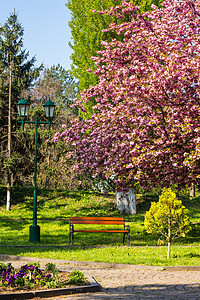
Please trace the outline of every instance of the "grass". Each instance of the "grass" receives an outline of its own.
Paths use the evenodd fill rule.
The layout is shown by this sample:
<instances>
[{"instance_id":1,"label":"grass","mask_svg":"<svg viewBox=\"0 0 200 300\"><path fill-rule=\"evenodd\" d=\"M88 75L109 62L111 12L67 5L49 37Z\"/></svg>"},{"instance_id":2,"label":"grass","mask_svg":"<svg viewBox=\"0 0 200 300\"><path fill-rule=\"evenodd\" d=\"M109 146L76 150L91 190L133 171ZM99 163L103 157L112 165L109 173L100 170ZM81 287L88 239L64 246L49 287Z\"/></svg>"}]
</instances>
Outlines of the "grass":
<instances>
[{"instance_id":1,"label":"grass","mask_svg":"<svg viewBox=\"0 0 200 300\"><path fill-rule=\"evenodd\" d=\"M167 252L167 247L148 247L150 246L142 247L114 246L110 247L99 247L87 248L81 247L57 248L53 247L47 248L26 248L4 247L0 248L1 254L11 254L29 257L57 259L77 261L91 261L95 262L116 263L139 265L167 266L200 266L200 261L199 246L188 247L184 246L172 246L172 252L170 260L166 258Z\"/></svg>"},{"instance_id":2,"label":"grass","mask_svg":"<svg viewBox=\"0 0 200 300\"><path fill-rule=\"evenodd\" d=\"M75 247L68 247L68 217L73 216L119 216L119 212L115 211L114 206L114 195L99 195L96 193L79 191L77 192L71 192L63 190L49 191L51 190L38 190L38 221L41 231L41 243L34 243L34 245L28 241L29 237L29 227L32 223L32 210L33 190L30 188L25 189L17 188L13 188L12 193L12 208L9 212L5 210L5 190L0 190L0 253L39 257L73 260L83 260L135 264L158 265L200 265L200 256L199 252L200 238L200 226L199 222L200 214L200 197L189 200L185 195L181 197L184 205L189 209L191 220L193 222L192 229L185 238L180 238L175 240L172 246L172 259L166 259L167 250L166 246L157 246L158 237L146 233L143 222L145 211L149 209L151 201L156 201L159 196L149 195L143 196L138 194L137 207L138 211L137 215L131 216L124 216L131 229L130 243L130 247L122 245L122 234L113 234L102 233L94 234L79 233L75 234ZM13 245L24 246L22 247L13 247Z\"/></svg>"}]
</instances>

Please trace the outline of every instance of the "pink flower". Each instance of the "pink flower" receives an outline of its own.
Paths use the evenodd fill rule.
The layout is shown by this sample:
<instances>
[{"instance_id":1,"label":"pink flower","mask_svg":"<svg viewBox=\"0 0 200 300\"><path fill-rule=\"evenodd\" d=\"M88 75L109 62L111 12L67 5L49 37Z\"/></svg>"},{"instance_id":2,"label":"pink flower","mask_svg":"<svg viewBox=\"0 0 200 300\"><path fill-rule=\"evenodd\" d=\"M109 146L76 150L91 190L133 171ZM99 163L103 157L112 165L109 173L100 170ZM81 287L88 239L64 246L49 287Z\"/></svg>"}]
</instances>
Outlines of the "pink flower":
<instances>
[{"instance_id":1,"label":"pink flower","mask_svg":"<svg viewBox=\"0 0 200 300\"><path fill-rule=\"evenodd\" d=\"M114 39L110 42L102 41L103 50L97 52L97 56L92 58L96 65L95 73L99 78L98 83L81 92L80 99L76 100L76 106L83 111L87 111L86 107L95 100L94 113L88 120L73 119L70 129L63 127L63 132L55 134L54 141L56 142L67 137L67 143L73 147L76 154L77 163L73 170L77 172L85 168L94 178L100 173L107 179L113 176L118 189L128 188L137 180L143 188L151 188L156 185L167 186L175 183L180 187L190 183L191 179L199 186L200 171L199 166L200 155L199 124L199 101L200 91L199 87L200 69L199 40L200 27L198 14L200 10L199 2L184 0L180 1L172 0L166 0L162 9L152 5L153 11L140 14L137 7L131 1L126 1L107 12L99 12L103 14L113 15L120 18L126 13L131 16L131 21L125 23L121 22L113 23L104 31L123 35L123 39Z\"/></svg>"}]
</instances>

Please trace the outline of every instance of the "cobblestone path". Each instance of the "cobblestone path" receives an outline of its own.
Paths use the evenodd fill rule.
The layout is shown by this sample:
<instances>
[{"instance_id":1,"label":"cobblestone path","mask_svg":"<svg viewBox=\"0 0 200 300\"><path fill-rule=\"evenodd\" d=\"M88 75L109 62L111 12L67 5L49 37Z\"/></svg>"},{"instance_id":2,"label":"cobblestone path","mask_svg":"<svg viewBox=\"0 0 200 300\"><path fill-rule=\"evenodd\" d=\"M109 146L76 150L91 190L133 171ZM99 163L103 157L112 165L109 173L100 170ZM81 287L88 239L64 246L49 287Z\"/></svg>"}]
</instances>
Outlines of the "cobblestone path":
<instances>
[{"instance_id":1,"label":"cobblestone path","mask_svg":"<svg viewBox=\"0 0 200 300\"><path fill-rule=\"evenodd\" d=\"M188 267L182 268L167 268L164 270L160 267L124 265L94 263L74 262L55 260L55 261L44 259L27 259L33 261L39 261L42 268L48 261L55 263L59 270L70 270L77 269L82 271L86 274L90 274L102 287L100 292L95 293L79 294L67 296L63 296L47 299L61 300L65 299L84 300L90 299L93 300L122 299L126 300L135 299L151 299L155 300L159 299L166 300L200 300L200 268L192 268ZM20 260L12 260L13 266L22 265L28 261L23 258ZM6 260L10 262L11 260Z\"/></svg>"}]
</instances>

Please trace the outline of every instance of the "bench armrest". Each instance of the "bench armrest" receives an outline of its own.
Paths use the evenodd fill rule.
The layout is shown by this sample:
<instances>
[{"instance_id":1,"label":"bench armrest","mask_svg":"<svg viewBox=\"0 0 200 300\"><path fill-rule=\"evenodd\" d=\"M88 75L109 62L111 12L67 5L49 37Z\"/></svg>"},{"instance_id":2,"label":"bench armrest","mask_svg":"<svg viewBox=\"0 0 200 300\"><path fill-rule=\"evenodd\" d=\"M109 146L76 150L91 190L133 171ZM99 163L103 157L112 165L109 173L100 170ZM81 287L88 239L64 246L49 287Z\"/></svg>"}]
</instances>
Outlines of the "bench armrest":
<instances>
[{"instance_id":1,"label":"bench armrest","mask_svg":"<svg viewBox=\"0 0 200 300\"><path fill-rule=\"evenodd\" d=\"M74 232L74 225L73 224L69 224L69 230L70 232Z\"/></svg>"},{"instance_id":2,"label":"bench armrest","mask_svg":"<svg viewBox=\"0 0 200 300\"><path fill-rule=\"evenodd\" d=\"M130 226L129 225L125 225L124 223L124 230L128 230L130 233Z\"/></svg>"}]
</instances>

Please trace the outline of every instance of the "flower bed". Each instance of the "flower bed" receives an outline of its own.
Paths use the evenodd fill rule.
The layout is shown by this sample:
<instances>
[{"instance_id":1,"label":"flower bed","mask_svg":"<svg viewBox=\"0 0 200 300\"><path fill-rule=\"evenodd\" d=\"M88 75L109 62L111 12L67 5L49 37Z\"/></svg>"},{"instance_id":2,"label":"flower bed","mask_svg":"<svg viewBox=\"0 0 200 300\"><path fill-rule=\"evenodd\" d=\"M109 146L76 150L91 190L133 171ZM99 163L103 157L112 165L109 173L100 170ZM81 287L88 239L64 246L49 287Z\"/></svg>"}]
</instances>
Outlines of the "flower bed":
<instances>
[{"instance_id":1,"label":"flower bed","mask_svg":"<svg viewBox=\"0 0 200 300\"><path fill-rule=\"evenodd\" d=\"M71 272L60 272L54 264L50 263L46 264L44 271L40 269L39 263L27 264L22 266L18 269L14 269L14 268L10 263L5 265L5 264L0 263L0 294L7 293L23 291L38 290L60 288L81 285L87 285L88 283L83 273L77 270Z\"/></svg>"}]
</instances>

